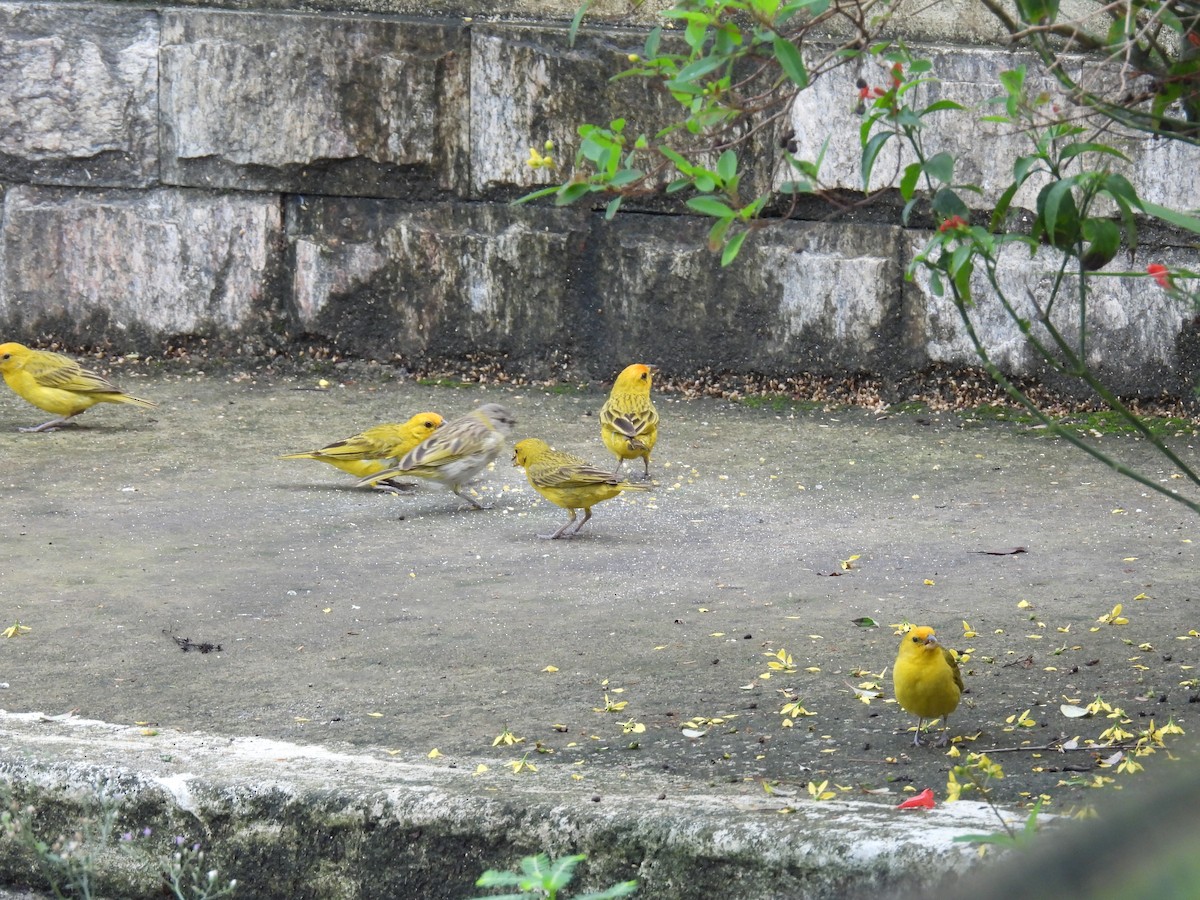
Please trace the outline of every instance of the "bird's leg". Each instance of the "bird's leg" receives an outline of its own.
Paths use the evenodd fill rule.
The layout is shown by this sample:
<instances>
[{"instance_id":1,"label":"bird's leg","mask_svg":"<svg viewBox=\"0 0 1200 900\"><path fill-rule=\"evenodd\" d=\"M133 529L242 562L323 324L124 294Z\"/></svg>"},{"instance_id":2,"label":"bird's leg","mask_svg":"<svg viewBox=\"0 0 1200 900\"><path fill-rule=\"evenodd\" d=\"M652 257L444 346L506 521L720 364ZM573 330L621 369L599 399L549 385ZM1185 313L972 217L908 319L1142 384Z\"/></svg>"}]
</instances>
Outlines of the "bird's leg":
<instances>
[{"instance_id":1,"label":"bird's leg","mask_svg":"<svg viewBox=\"0 0 1200 900\"><path fill-rule=\"evenodd\" d=\"M572 535L578 534L583 526L591 517L592 513L590 508L584 508L584 516L572 533Z\"/></svg>"},{"instance_id":2,"label":"bird's leg","mask_svg":"<svg viewBox=\"0 0 1200 900\"><path fill-rule=\"evenodd\" d=\"M614 476L619 474L623 466L624 461L623 457L618 456L617 460L617 464L613 471Z\"/></svg>"},{"instance_id":3,"label":"bird's leg","mask_svg":"<svg viewBox=\"0 0 1200 900\"><path fill-rule=\"evenodd\" d=\"M37 426L19 427L18 430L24 433L39 433L56 430L68 422L69 417L64 416L53 420L48 421Z\"/></svg>"},{"instance_id":4,"label":"bird's leg","mask_svg":"<svg viewBox=\"0 0 1200 900\"><path fill-rule=\"evenodd\" d=\"M915 734L914 733L913 745L920 748L923 745L920 739L921 730L923 723L923 718L919 717L918 725Z\"/></svg>"},{"instance_id":5,"label":"bird's leg","mask_svg":"<svg viewBox=\"0 0 1200 900\"><path fill-rule=\"evenodd\" d=\"M453 493L454 493L469 504L472 509L479 510L483 510L491 508L482 504L461 492L461 485L455 485L452 489Z\"/></svg>"},{"instance_id":6,"label":"bird's leg","mask_svg":"<svg viewBox=\"0 0 1200 900\"><path fill-rule=\"evenodd\" d=\"M538 535L539 538L551 540L561 538L569 527L576 519L576 513L575 509L568 509L569 515L569 519L556 531L552 534L546 535Z\"/></svg>"},{"instance_id":7,"label":"bird's leg","mask_svg":"<svg viewBox=\"0 0 1200 900\"><path fill-rule=\"evenodd\" d=\"M382 492L396 494L408 492L412 492L416 487L415 482L400 482L393 479L385 479L371 485L372 488Z\"/></svg>"},{"instance_id":8,"label":"bird's leg","mask_svg":"<svg viewBox=\"0 0 1200 900\"><path fill-rule=\"evenodd\" d=\"M945 729L941 737L934 746L936 747L946 747L950 742L950 734L948 726L948 716L943 716L943 722Z\"/></svg>"},{"instance_id":9,"label":"bird's leg","mask_svg":"<svg viewBox=\"0 0 1200 900\"><path fill-rule=\"evenodd\" d=\"M652 479L649 473L649 457L643 457L644 470L643 481L648 481Z\"/></svg>"}]
</instances>

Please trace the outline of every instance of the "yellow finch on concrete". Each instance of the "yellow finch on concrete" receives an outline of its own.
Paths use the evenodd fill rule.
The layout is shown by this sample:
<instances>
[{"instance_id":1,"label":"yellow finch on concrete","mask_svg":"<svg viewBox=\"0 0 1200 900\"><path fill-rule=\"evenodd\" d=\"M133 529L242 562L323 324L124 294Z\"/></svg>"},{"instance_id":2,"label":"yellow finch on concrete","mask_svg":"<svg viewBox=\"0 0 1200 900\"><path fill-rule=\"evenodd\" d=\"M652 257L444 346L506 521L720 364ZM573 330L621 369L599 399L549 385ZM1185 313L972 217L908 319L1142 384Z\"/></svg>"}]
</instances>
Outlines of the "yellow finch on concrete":
<instances>
[{"instance_id":1,"label":"yellow finch on concrete","mask_svg":"<svg viewBox=\"0 0 1200 900\"><path fill-rule=\"evenodd\" d=\"M79 365L75 360L57 353L31 349L19 343L0 343L0 371L9 387L27 402L59 417L37 426L19 428L24 432L38 432L55 429L97 403L123 403L154 408L154 403L127 394L104 377Z\"/></svg>"},{"instance_id":2,"label":"yellow finch on concrete","mask_svg":"<svg viewBox=\"0 0 1200 900\"><path fill-rule=\"evenodd\" d=\"M922 626L911 629L902 638L893 670L894 691L897 702L907 711L918 716L919 720L913 746L920 746L921 727L925 719L945 718L957 708L964 686L956 660L952 652L937 641L933 627ZM949 740L948 728L937 746L944 746Z\"/></svg>"},{"instance_id":3,"label":"yellow finch on concrete","mask_svg":"<svg viewBox=\"0 0 1200 900\"><path fill-rule=\"evenodd\" d=\"M440 415L429 411L412 416L406 423L379 424L362 432L312 451L283 455L280 459L311 459L324 462L359 478L377 473L394 464L403 456L440 427L444 421ZM373 485L383 489L395 489L393 482L383 482Z\"/></svg>"},{"instance_id":4,"label":"yellow finch on concrete","mask_svg":"<svg viewBox=\"0 0 1200 900\"><path fill-rule=\"evenodd\" d=\"M649 486L621 481L616 474L589 464L582 458L565 452L553 450L547 443L530 437L519 442L514 447L513 465L524 467L530 485L545 498L569 512L569 519L553 534L539 535L540 538L551 539L574 536L591 517L594 504L614 497L626 490L642 491L649 490ZM584 516L572 532L567 530L576 521L578 509L584 510Z\"/></svg>"},{"instance_id":5,"label":"yellow finch on concrete","mask_svg":"<svg viewBox=\"0 0 1200 900\"><path fill-rule=\"evenodd\" d=\"M659 417L650 396L652 367L642 364L634 364L625 368L618 376L600 413L602 440L618 460L615 472L619 472L625 460L641 457L644 465L644 478L649 479L650 456L657 439Z\"/></svg>"},{"instance_id":6,"label":"yellow finch on concrete","mask_svg":"<svg viewBox=\"0 0 1200 900\"><path fill-rule=\"evenodd\" d=\"M358 485L370 484L399 475L411 475L436 481L449 489L476 509L484 509L483 505L462 493L461 488L497 457L515 423L515 418L503 405L489 403L443 426L404 455L395 466L384 469L361 480Z\"/></svg>"}]
</instances>

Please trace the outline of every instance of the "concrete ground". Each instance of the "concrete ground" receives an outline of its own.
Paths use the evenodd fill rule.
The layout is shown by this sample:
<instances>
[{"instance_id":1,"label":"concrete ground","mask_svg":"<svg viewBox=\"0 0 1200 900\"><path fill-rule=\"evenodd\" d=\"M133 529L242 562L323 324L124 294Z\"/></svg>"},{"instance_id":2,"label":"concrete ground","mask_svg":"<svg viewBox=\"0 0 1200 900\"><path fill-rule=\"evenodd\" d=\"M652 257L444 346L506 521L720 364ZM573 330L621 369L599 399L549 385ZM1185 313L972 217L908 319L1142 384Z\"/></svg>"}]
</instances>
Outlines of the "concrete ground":
<instances>
[{"instance_id":1,"label":"concrete ground","mask_svg":"<svg viewBox=\"0 0 1200 900\"><path fill-rule=\"evenodd\" d=\"M1012 822L1041 794L1053 813L1074 813L1117 785L1137 789L1099 735L1120 718L1069 718L1059 707L1102 699L1124 711L1130 746L1152 721L1195 732L1198 522L1189 512L1034 430L961 416L793 410L657 395L663 429L652 467L655 490L606 502L576 540L538 540L566 515L535 494L505 453L474 487L492 510L472 511L434 484L395 497L353 487L352 478L319 463L276 458L428 409L453 419L485 401L504 402L520 420L514 438L536 436L607 466L596 417L603 389L432 386L398 381L278 376L116 372L117 381L159 408L98 407L58 433L16 434L44 417L7 392L0 396L0 484L9 518L0 547L0 626L28 629L0 642L0 772L21 798L63 808L45 821L63 825L97 778L126 802L123 822L200 835L251 896L467 898L483 868L510 868L522 852L589 852L588 887L636 877L646 898L878 895L970 866L975 852L951 838L1000 826L979 802L944 803L950 759L943 750L911 747L913 720L889 700L895 623L929 624L961 652L968 695L948 723L961 752L990 751L1007 776L990 787ZM1133 438L1106 435L1101 444L1170 485L1177 474ZM895 811L898 801L928 786L939 799L934 811ZM1191 733L1138 760L1153 769L1191 742ZM37 880L11 858L0 877L17 887ZM1183 435L1174 446L1196 465L1196 438Z\"/></svg>"}]
</instances>

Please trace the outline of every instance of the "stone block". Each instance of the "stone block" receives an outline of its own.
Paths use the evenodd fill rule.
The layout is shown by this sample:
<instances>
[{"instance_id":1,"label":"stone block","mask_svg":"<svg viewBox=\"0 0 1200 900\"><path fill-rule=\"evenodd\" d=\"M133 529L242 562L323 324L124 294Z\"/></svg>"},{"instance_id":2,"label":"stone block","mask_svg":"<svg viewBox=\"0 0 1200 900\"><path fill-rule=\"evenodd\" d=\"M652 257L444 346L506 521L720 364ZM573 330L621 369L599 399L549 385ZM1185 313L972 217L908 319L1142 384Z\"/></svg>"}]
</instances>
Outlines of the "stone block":
<instances>
[{"instance_id":1,"label":"stone block","mask_svg":"<svg viewBox=\"0 0 1200 900\"><path fill-rule=\"evenodd\" d=\"M0 3L0 181L89 186L147 186L156 179L158 163L158 18L153 11L106 6Z\"/></svg>"},{"instance_id":2,"label":"stone block","mask_svg":"<svg viewBox=\"0 0 1200 900\"><path fill-rule=\"evenodd\" d=\"M278 272L281 213L277 198L244 194L219 194L171 189L143 192L118 189L86 193L57 188L19 186L9 190L5 198L0 316L11 331L49 330L62 338L86 343L129 335L134 342L184 334L255 328L254 314L264 312L273 301L271 285Z\"/></svg>"},{"instance_id":3,"label":"stone block","mask_svg":"<svg viewBox=\"0 0 1200 900\"><path fill-rule=\"evenodd\" d=\"M1095 277L1090 279L1083 358L1109 388L1123 395L1153 395L1164 391L1181 397L1191 392L1197 362L1185 348L1195 311L1144 277ZM982 273L977 270L972 281L974 304L967 310L973 327L992 360L1006 375L1039 379L1050 386L1081 398L1090 395L1080 380L1053 370L1035 351ZM907 289L916 295L908 302L916 314L929 360L954 367L978 365L979 361L960 314L948 294L938 297L931 291L927 277L919 275ZM1057 255L1045 250L1032 260L1024 249L1015 247L1003 256L996 278L1018 317L1031 323L1031 335L1048 346L1054 346L1045 328L1038 324L1050 298L1058 261ZM1079 312L1077 279L1066 278L1049 320L1075 353L1079 353ZM1115 270L1140 272L1145 266L1122 254L1111 265ZM906 235L910 254L921 248L915 234ZM1180 260L1167 255L1163 261L1179 265Z\"/></svg>"},{"instance_id":4,"label":"stone block","mask_svg":"<svg viewBox=\"0 0 1200 900\"><path fill-rule=\"evenodd\" d=\"M401 204L390 201L295 197L288 202L287 229L292 258L294 327L298 332L318 335L347 352L378 358L432 362L469 358L501 363L507 368L549 373L555 359L570 359L577 343L569 298L573 290L585 290L586 280L579 268L586 245L588 215L581 211L524 208L483 204Z\"/></svg>"},{"instance_id":5,"label":"stone block","mask_svg":"<svg viewBox=\"0 0 1200 900\"><path fill-rule=\"evenodd\" d=\"M469 44L465 25L380 18L172 10L162 14L163 182L180 185L359 196L427 198L465 189L469 156L468 107Z\"/></svg>"},{"instance_id":6,"label":"stone block","mask_svg":"<svg viewBox=\"0 0 1200 900\"><path fill-rule=\"evenodd\" d=\"M918 363L901 304L898 228L781 223L748 239L735 264L722 269L719 256L705 249L705 223L686 220L664 230L658 216L625 215L597 231L594 289L583 299L599 366L617 366L636 357L675 371L818 373L907 371Z\"/></svg>"},{"instance_id":7,"label":"stone block","mask_svg":"<svg viewBox=\"0 0 1200 900\"><path fill-rule=\"evenodd\" d=\"M969 109L931 113L921 134L927 156L946 151L956 158L954 182L979 186L983 194L961 191L960 196L973 208L989 211L1012 180L1014 162L1034 151L1030 138L1005 124L979 120L1004 110L988 101L1004 94L998 77L1002 71L1027 65L1030 91L1057 94L1057 86L1032 54L982 47L928 46L912 47L915 54L931 60L935 82L911 89L904 101L918 109L940 99L955 100ZM821 171L825 187L862 190L860 128L864 117L857 110L857 78L872 86L887 87L890 76L883 60L867 56L826 74L798 96L791 114L800 159L815 160L828 139ZM1144 199L1185 210L1194 207L1194 174L1200 167L1200 148L1180 141L1157 140L1144 135L1111 131L1097 138L1086 134L1078 139L1105 142L1128 155L1130 163L1109 155L1082 157L1085 168L1108 169L1126 175ZM898 185L902 168L915 160L910 148L893 139L878 156L870 184L872 190ZM1014 197L1014 204L1033 210L1039 190L1048 182L1048 175L1032 176ZM1082 67L1081 58L1069 57L1069 62ZM1075 174L1081 167L1075 164L1067 174ZM1061 99L1062 108L1070 108L1069 100Z\"/></svg>"}]
</instances>

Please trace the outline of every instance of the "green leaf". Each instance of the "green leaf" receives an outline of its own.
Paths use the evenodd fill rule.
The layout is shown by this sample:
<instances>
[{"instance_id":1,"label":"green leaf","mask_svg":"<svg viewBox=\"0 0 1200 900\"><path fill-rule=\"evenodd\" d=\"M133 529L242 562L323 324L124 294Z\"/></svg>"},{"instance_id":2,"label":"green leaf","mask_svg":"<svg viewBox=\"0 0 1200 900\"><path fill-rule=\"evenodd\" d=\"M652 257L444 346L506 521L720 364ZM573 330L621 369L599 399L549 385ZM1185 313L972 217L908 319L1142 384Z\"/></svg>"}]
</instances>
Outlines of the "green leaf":
<instances>
[{"instance_id":1,"label":"green leaf","mask_svg":"<svg viewBox=\"0 0 1200 900\"><path fill-rule=\"evenodd\" d=\"M1037 197L1037 207L1046 238L1051 244L1059 249L1068 250L1072 249L1079 239L1079 213L1071 190L1076 182L1075 178L1067 178L1052 183L1044 187Z\"/></svg>"},{"instance_id":2,"label":"green leaf","mask_svg":"<svg viewBox=\"0 0 1200 900\"><path fill-rule=\"evenodd\" d=\"M922 166L918 163L914 162L905 167L903 174L900 181L899 187L902 198L910 202L912 201L915 191L917 183L922 173Z\"/></svg>"},{"instance_id":3,"label":"green leaf","mask_svg":"<svg viewBox=\"0 0 1200 900\"><path fill-rule=\"evenodd\" d=\"M733 218L736 213L727 205L714 197L706 196L700 196L687 199L686 205L694 211L704 215L722 218Z\"/></svg>"},{"instance_id":4,"label":"green leaf","mask_svg":"<svg viewBox=\"0 0 1200 900\"><path fill-rule=\"evenodd\" d=\"M952 180L955 162L954 158L949 152L939 152L926 161L923 168L932 178L945 184L949 184Z\"/></svg>"},{"instance_id":5,"label":"green leaf","mask_svg":"<svg viewBox=\"0 0 1200 900\"><path fill-rule=\"evenodd\" d=\"M880 132L871 137L863 149L861 165L863 184L863 189L868 191L872 172L878 156L883 147L894 134L893 132Z\"/></svg>"},{"instance_id":6,"label":"green leaf","mask_svg":"<svg viewBox=\"0 0 1200 900\"><path fill-rule=\"evenodd\" d=\"M784 72L791 81L801 89L806 88L809 84L809 75L800 51L792 42L778 36L773 42L773 48L775 57Z\"/></svg>"},{"instance_id":7,"label":"green leaf","mask_svg":"<svg viewBox=\"0 0 1200 900\"><path fill-rule=\"evenodd\" d=\"M1119 150L1107 145L1091 142L1082 142L1067 146L1060 153L1060 160L1070 159L1085 153L1094 153L1111 155L1129 163L1129 158Z\"/></svg>"},{"instance_id":8,"label":"green leaf","mask_svg":"<svg viewBox=\"0 0 1200 900\"><path fill-rule=\"evenodd\" d=\"M1021 186L1021 181L1011 182L998 199L989 224L989 229L994 232L1000 230L1003 226L1014 196Z\"/></svg>"},{"instance_id":9,"label":"green leaf","mask_svg":"<svg viewBox=\"0 0 1200 900\"><path fill-rule=\"evenodd\" d=\"M1200 218L1145 201L1139 201L1137 205L1147 214L1155 217L1169 224L1195 233L1200 234Z\"/></svg>"},{"instance_id":10,"label":"green leaf","mask_svg":"<svg viewBox=\"0 0 1200 900\"><path fill-rule=\"evenodd\" d=\"M721 155L718 161L716 170L717 174L727 185L736 176L738 163L738 158L736 153L732 150L725 150Z\"/></svg>"},{"instance_id":11,"label":"green leaf","mask_svg":"<svg viewBox=\"0 0 1200 900\"><path fill-rule=\"evenodd\" d=\"M1082 234L1087 243L1085 250L1080 259L1081 263L1086 270L1093 271L1100 269L1114 258L1120 249L1121 233L1116 224L1108 219L1089 218L1082 221Z\"/></svg>"},{"instance_id":12,"label":"green leaf","mask_svg":"<svg viewBox=\"0 0 1200 900\"><path fill-rule=\"evenodd\" d=\"M561 188L557 185L553 185L522 196L512 201L512 205L519 205L557 193Z\"/></svg>"},{"instance_id":13,"label":"green leaf","mask_svg":"<svg viewBox=\"0 0 1200 900\"><path fill-rule=\"evenodd\" d=\"M623 199L623 196L619 195L612 199L606 207L604 218L607 220L612 220L619 209Z\"/></svg>"},{"instance_id":14,"label":"green leaf","mask_svg":"<svg viewBox=\"0 0 1200 900\"><path fill-rule=\"evenodd\" d=\"M948 218L957 215L965 219L970 216L970 209L954 190L944 186L936 192L931 203L932 211L944 218Z\"/></svg>"},{"instance_id":15,"label":"green leaf","mask_svg":"<svg viewBox=\"0 0 1200 900\"><path fill-rule=\"evenodd\" d=\"M943 283L939 273L934 268L929 270L930 289L935 297L941 298L945 292Z\"/></svg>"},{"instance_id":16,"label":"green leaf","mask_svg":"<svg viewBox=\"0 0 1200 900\"><path fill-rule=\"evenodd\" d=\"M955 101L946 99L933 102L922 110L922 115L945 110L965 110L967 107Z\"/></svg>"},{"instance_id":17,"label":"green leaf","mask_svg":"<svg viewBox=\"0 0 1200 900\"><path fill-rule=\"evenodd\" d=\"M1058 0L1017 0L1017 6L1022 19L1027 23L1036 25L1053 23L1057 17L1059 6Z\"/></svg>"},{"instance_id":18,"label":"green leaf","mask_svg":"<svg viewBox=\"0 0 1200 900\"><path fill-rule=\"evenodd\" d=\"M1110 173L1103 180L1102 189L1119 203L1123 201L1132 206L1136 206L1140 204L1135 188L1122 174Z\"/></svg>"},{"instance_id":19,"label":"green leaf","mask_svg":"<svg viewBox=\"0 0 1200 900\"><path fill-rule=\"evenodd\" d=\"M563 206L571 204L583 196L594 191L594 186L587 182L574 182L563 186L559 189L556 199L556 205Z\"/></svg>"},{"instance_id":20,"label":"green leaf","mask_svg":"<svg viewBox=\"0 0 1200 900\"><path fill-rule=\"evenodd\" d=\"M659 26L652 29L647 36L644 46L644 51L643 55L648 58L652 58L658 56L660 41L661 43L662 28Z\"/></svg>"},{"instance_id":21,"label":"green leaf","mask_svg":"<svg viewBox=\"0 0 1200 900\"><path fill-rule=\"evenodd\" d=\"M574 47L578 30L587 11L592 0L583 0L577 10L568 30L568 47Z\"/></svg>"},{"instance_id":22,"label":"green leaf","mask_svg":"<svg viewBox=\"0 0 1200 900\"><path fill-rule=\"evenodd\" d=\"M726 267L732 263L738 254L743 243L749 233L748 231L742 230L729 239L724 248L721 259L721 266Z\"/></svg>"},{"instance_id":23,"label":"green leaf","mask_svg":"<svg viewBox=\"0 0 1200 900\"><path fill-rule=\"evenodd\" d=\"M684 67L670 83L673 88L682 85L695 81L728 63L728 58L714 55L702 58Z\"/></svg>"},{"instance_id":24,"label":"green leaf","mask_svg":"<svg viewBox=\"0 0 1200 900\"><path fill-rule=\"evenodd\" d=\"M691 176L697 171L697 167L679 153L664 145L658 148L660 153L673 163L682 175Z\"/></svg>"}]
</instances>

